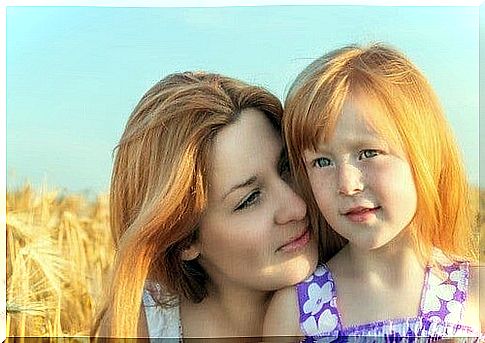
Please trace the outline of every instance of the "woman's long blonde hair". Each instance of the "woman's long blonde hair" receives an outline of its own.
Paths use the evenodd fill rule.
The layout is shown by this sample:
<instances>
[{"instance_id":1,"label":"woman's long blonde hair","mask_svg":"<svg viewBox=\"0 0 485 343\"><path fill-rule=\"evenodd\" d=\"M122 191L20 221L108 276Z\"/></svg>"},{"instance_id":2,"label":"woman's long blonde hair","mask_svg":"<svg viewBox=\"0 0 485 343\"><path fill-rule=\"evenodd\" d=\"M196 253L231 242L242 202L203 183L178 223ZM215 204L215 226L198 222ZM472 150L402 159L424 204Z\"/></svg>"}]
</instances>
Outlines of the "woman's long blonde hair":
<instances>
[{"instance_id":1,"label":"woman's long blonde hair","mask_svg":"<svg viewBox=\"0 0 485 343\"><path fill-rule=\"evenodd\" d=\"M404 56L392 48L379 44L367 47L349 46L334 51L314 61L299 75L291 87L285 103L285 111L283 119L283 129L288 146L290 162L295 172L296 181L317 221L322 225L325 257L329 258L346 242L328 226L320 214L311 190L302 156L306 149L316 149L320 140L325 140L333 129L346 99L356 93L362 94L383 110L368 119L372 126L394 145L404 149L411 166L418 196L418 204L412 227L412 234L422 259L429 259L433 247L438 248L451 257L477 260L476 240L472 232L473 224L470 209L470 196L464 168L456 142L432 88L420 71Z\"/></svg>"},{"instance_id":2,"label":"woman's long blonde hair","mask_svg":"<svg viewBox=\"0 0 485 343\"><path fill-rule=\"evenodd\" d=\"M182 262L181 252L197 238L197 227L207 201L207 176L209 165L208 158L214 136L223 128L235 122L243 109L254 108L264 112L279 132L282 109L279 100L263 88L248 85L240 81L219 75L200 72L187 72L170 75L159 82L144 95L132 113L116 150L110 190L110 221L116 247L116 252L111 281L106 293L106 301L94 325L93 333L99 330L109 337L136 337L143 289L147 279L160 284L167 295L183 296L194 302L200 302L207 294L208 275L196 261Z\"/></svg>"}]
</instances>

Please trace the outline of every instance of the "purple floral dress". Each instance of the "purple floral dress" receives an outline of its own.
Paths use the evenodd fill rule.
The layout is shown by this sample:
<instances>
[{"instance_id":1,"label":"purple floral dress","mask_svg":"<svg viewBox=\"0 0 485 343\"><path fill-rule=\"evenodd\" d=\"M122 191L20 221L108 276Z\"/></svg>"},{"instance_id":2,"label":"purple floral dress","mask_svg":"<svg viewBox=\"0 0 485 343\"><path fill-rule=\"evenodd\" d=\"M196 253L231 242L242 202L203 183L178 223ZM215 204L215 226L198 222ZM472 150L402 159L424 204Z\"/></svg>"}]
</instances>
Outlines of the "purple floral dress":
<instances>
[{"instance_id":1,"label":"purple floral dress","mask_svg":"<svg viewBox=\"0 0 485 343\"><path fill-rule=\"evenodd\" d=\"M479 340L480 334L478 329L460 324L467 297L469 262L453 262L441 256L437 260L438 264L445 273L446 281L431 272L431 267L426 268L425 279L420 308L416 317L386 320L346 327L342 325L340 314L337 307L337 290L330 271L325 265L319 266L309 278L296 286L298 296L300 328L306 337L304 342L407 342L420 341L424 338L432 340L449 337L463 337L467 342Z\"/></svg>"}]
</instances>

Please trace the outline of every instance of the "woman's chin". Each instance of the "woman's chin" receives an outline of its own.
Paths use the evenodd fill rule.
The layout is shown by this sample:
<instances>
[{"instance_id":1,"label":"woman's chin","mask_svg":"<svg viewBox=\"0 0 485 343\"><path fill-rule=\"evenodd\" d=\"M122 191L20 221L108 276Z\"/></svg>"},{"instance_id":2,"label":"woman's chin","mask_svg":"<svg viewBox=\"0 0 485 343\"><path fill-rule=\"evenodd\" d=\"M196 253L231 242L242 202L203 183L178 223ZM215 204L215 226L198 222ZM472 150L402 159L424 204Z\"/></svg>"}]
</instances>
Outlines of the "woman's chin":
<instances>
[{"instance_id":1,"label":"woman's chin","mask_svg":"<svg viewBox=\"0 0 485 343\"><path fill-rule=\"evenodd\" d=\"M313 256L308 256L302 255L294 257L277 265L268 266L263 270L262 277L272 281L272 285L271 289L275 290L294 285L301 282L307 278L316 268L318 260L316 254Z\"/></svg>"}]
</instances>

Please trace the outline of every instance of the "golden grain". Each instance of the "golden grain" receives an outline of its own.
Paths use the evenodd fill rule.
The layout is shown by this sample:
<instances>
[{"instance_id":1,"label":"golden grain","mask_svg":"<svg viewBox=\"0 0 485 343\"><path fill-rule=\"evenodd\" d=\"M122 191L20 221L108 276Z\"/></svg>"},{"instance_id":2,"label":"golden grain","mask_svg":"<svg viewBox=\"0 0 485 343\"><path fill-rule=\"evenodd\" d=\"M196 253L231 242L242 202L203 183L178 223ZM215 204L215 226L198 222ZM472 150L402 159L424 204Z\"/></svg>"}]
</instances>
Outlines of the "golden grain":
<instances>
[{"instance_id":1,"label":"golden grain","mask_svg":"<svg viewBox=\"0 0 485 343\"><path fill-rule=\"evenodd\" d=\"M39 336L50 337L83 336L88 335L94 312L113 258L113 244L109 228L108 207L108 199L106 195L99 195L95 201L88 201L81 195L63 195L57 191L35 191L27 184L20 190L7 193L7 336ZM474 190L472 201L477 217L477 223L481 237L485 237L485 191ZM480 243L480 255L482 263L485 262L485 243L483 239Z\"/></svg>"},{"instance_id":2,"label":"golden grain","mask_svg":"<svg viewBox=\"0 0 485 343\"><path fill-rule=\"evenodd\" d=\"M8 336L82 336L88 334L96 306L102 290L101 286L109 270L113 254L113 244L109 229L107 196L101 195L94 201L88 201L81 195L63 195L58 191L35 191L27 184L20 190L7 193L7 312Z\"/></svg>"}]
</instances>

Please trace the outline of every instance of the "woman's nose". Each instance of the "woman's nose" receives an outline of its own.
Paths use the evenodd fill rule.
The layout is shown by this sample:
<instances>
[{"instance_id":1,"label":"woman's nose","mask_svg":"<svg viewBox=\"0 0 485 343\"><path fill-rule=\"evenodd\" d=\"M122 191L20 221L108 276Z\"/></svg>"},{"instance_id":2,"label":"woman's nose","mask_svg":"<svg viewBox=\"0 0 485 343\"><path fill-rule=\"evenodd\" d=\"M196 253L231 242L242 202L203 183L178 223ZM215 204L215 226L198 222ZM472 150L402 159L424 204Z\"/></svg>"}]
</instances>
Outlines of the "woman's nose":
<instances>
[{"instance_id":1,"label":"woman's nose","mask_svg":"<svg viewBox=\"0 0 485 343\"><path fill-rule=\"evenodd\" d=\"M285 224L289 222L296 221L300 221L306 218L307 211L307 207L304 201L286 182L282 181L282 190L280 194L279 205L276 211L275 216L275 221L279 224Z\"/></svg>"},{"instance_id":2,"label":"woman's nose","mask_svg":"<svg viewBox=\"0 0 485 343\"><path fill-rule=\"evenodd\" d=\"M349 163L346 163L341 165L338 169L338 182L337 186L339 195L352 196L357 194L363 191L364 186L363 182L362 173L360 169Z\"/></svg>"}]
</instances>

